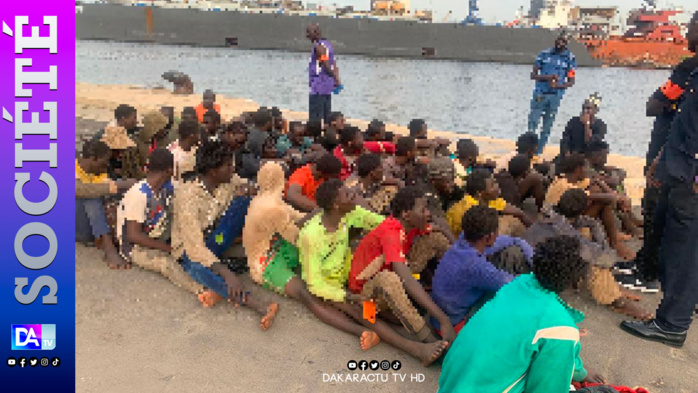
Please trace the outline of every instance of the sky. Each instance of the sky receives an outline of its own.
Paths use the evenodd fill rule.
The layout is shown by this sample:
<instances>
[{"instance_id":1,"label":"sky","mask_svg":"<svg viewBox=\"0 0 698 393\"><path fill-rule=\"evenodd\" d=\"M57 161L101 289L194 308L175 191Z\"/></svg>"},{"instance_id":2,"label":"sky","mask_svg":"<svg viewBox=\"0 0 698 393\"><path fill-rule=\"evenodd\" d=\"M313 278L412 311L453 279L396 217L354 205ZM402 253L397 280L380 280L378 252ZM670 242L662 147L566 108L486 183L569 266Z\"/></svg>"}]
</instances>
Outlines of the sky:
<instances>
[{"instance_id":1,"label":"sky","mask_svg":"<svg viewBox=\"0 0 698 393\"><path fill-rule=\"evenodd\" d=\"M528 11L530 4L530 0L479 0L480 16L488 23L492 23L513 20L519 7L524 6L524 12ZM461 21L468 12L468 0L412 0L412 9L432 9L435 13L434 21L441 21L448 13L450 9L453 13L449 21ZM643 0L576 0L573 4L581 6L618 6L623 15L627 15L628 11L641 5ZM305 0L305 3L351 5L358 9L370 9L370 0ZM659 5L663 8L671 5L683 7L689 15L697 10L696 0L659 0Z\"/></svg>"}]
</instances>

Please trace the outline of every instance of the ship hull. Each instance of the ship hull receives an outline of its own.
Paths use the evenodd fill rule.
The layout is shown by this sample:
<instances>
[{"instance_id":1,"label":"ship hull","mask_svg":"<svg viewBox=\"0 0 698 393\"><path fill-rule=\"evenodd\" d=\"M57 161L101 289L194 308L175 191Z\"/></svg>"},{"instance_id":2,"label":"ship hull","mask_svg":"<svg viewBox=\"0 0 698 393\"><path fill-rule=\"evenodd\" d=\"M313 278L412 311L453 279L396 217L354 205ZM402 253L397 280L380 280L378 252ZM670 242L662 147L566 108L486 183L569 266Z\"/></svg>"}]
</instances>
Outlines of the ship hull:
<instances>
[{"instance_id":1,"label":"ship hull","mask_svg":"<svg viewBox=\"0 0 698 393\"><path fill-rule=\"evenodd\" d=\"M316 16L299 16L275 14L248 14L232 11L205 11L193 9L173 9L154 7L141 7L104 4L85 4L76 11L76 39L133 42L149 42L162 44L298 51L309 51L309 43L305 36L305 28L312 22L319 23L325 36L332 42L337 53L385 57L422 58L483 62L496 62L522 64L531 64L540 51L552 45L556 37L556 32L543 29L514 29L490 26L468 26L457 24L421 23L409 21L379 21L367 19L347 19ZM599 66L601 62L591 57L583 46L575 41L570 43L570 48L575 55L580 66Z\"/></svg>"},{"instance_id":2,"label":"ship hull","mask_svg":"<svg viewBox=\"0 0 698 393\"><path fill-rule=\"evenodd\" d=\"M603 62L605 65L647 68L671 68L677 65L684 59L692 56L685 43L664 42L637 40L612 39L604 41L590 42L590 51L593 56Z\"/></svg>"}]
</instances>

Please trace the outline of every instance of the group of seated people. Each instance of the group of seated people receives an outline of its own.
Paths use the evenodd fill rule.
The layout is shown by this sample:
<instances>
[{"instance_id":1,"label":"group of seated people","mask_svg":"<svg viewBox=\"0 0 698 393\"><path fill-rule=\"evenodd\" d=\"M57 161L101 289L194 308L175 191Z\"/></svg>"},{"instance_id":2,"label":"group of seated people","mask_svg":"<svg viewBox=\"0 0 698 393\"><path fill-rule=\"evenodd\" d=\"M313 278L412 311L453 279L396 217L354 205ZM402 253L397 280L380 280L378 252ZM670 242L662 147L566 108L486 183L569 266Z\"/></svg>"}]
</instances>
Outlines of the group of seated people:
<instances>
[{"instance_id":1,"label":"group of seated people","mask_svg":"<svg viewBox=\"0 0 698 393\"><path fill-rule=\"evenodd\" d=\"M332 113L331 123L286 121L278 108L261 108L223 123L213 92L207 91L199 108L184 108L178 120L170 106L145 114L140 127L136 109L124 104L115 110L115 120L85 143L76 163L76 239L82 242L95 242L111 268L136 266L159 273L197 297L206 308L223 300L249 307L260 315L260 328L270 329L280 305L255 297L239 277L248 273L255 284L301 302L323 322L358 337L360 347L366 351L383 341L413 356L426 365L443 360L442 391L502 391L527 384L541 384L546 392L567 391L571 380L599 384L604 378L584 368L579 357L579 323L583 317L557 295L568 289L588 292L598 303L637 318L652 318L635 304L637 297L622 290L612 275L617 261L633 257L624 242L635 222L628 198L622 193L623 171L606 165L609 147L602 139L588 140L583 153L568 150L551 163L537 158L537 135L528 132L517 139L517 150L498 162L483 159L474 140L460 139L451 153L448 140L428 138L427 124L419 118L410 122L408 137L389 133L383 123L374 119L365 131L347 123L342 113Z\"/></svg>"}]
</instances>

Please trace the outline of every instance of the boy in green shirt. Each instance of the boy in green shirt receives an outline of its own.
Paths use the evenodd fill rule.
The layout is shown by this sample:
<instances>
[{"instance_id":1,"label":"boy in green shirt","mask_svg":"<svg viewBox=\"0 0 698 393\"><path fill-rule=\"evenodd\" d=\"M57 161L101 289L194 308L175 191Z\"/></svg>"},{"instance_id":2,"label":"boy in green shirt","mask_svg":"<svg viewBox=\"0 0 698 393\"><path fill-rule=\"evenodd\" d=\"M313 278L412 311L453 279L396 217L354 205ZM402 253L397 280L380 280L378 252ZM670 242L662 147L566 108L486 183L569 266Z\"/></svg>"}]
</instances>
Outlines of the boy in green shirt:
<instances>
[{"instance_id":1,"label":"boy in green shirt","mask_svg":"<svg viewBox=\"0 0 698 393\"><path fill-rule=\"evenodd\" d=\"M445 357L439 382L439 392L486 392L535 393L568 392L572 380L600 383L605 382L603 377L593 372L585 370L579 355L581 350L579 330L576 325L584 319L583 314L565 303L557 294L571 288L583 278L586 264L580 256L580 244L577 239L567 236L560 236L547 239L536 248L533 260L533 274L521 275L501 288L493 299L483 306L463 328Z\"/></svg>"},{"instance_id":2,"label":"boy in green shirt","mask_svg":"<svg viewBox=\"0 0 698 393\"><path fill-rule=\"evenodd\" d=\"M345 290L345 285L348 279L351 262L351 252L349 244L349 230L354 228L370 231L383 222L385 217L355 205L350 192L340 181L329 180L331 186L324 186L324 190L336 189L336 198L317 203L323 210L323 214L318 214L308 221L300 232L298 240L299 255L302 266L302 277L306 282L311 293L325 300L337 302L343 302L347 300L358 300L356 296Z\"/></svg>"},{"instance_id":3,"label":"boy in green shirt","mask_svg":"<svg viewBox=\"0 0 698 393\"><path fill-rule=\"evenodd\" d=\"M323 211L317 214L307 222L298 235L298 248L302 271L302 278L306 283L309 292L338 308L365 326L370 328L379 336L374 338L370 335L361 335L361 348L369 348L377 344L366 343L365 340L378 338L406 352L420 360L424 366L428 366L439 358L448 345L447 341L439 341L424 343L411 340L402 336L386 323L377 319L372 323L364 319L360 308L353 305L367 299L346 289L346 285L351 267L352 255L349 241L351 229L372 230L384 221L384 217L357 206L354 201L355 195L337 179L332 179L324 182L317 190L316 198L318 205Z\"/></svg>"}]
</instances>

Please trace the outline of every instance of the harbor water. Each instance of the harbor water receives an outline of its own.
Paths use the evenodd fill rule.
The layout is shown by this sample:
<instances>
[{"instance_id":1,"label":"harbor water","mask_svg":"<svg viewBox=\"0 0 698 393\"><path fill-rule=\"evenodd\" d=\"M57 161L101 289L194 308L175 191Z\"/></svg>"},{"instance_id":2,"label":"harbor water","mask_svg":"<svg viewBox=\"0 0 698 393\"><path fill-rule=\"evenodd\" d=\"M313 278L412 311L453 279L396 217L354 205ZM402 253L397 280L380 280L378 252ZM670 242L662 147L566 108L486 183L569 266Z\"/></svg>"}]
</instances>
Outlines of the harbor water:
<instances>
[{"instance_id":1,"label":"harbor water","mask_svg":"<svg viewBox=\"0 0 698 393\"><path fill-rule=\"evenodd\" d=\"M424 118L431 129L499 138L514 139L526 130L533 83L530 79L531 66L501 64L363 57L337 53L337 62L345 89L333 98L333 109L341 111L349 118L378 119L386 122L405 125L413 118ZM91 41L76 41L76 74L78 82L102 84L133 84L153 87L172 86L160 78L166 70L178 70L190 75L198 94L208 88L231 97L249 98L265 106L277 106L297 111L307 111L308 103L307 67L309 62L310 46L307 54L278 51L247 50ZM556 145L568 119L579 114L584 98L597 91L603 98L599 117L608 124L608 140L614 153L643 156L647 147L653 119L645 117L645 103L649 95L668 78L670 72L665 70L638 70L623 68L580 68L575 86L567 91L557 116L550 141ZM122 101L128 104L128 96Z\"/></svg>"}]
</instances>

